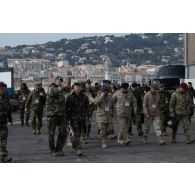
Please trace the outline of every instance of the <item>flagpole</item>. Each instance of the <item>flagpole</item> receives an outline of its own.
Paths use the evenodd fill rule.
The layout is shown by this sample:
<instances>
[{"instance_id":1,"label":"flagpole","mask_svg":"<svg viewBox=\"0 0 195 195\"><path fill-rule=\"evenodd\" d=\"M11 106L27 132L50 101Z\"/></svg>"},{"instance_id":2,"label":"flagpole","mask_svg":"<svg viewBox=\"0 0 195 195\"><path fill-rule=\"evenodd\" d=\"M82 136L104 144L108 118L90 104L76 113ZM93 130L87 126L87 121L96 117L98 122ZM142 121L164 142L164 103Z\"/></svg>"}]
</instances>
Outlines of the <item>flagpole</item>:
<instances>
[{"instance_id":1,"label":"flagpole","mask_svg":"<svg viewBox=\"0 0 195 195\"><path fill-rule=\"evenodd\" d=\"M185 79L189 79L189 74L188 59L188 38L187 33L184 33L184 58L185 72Z\"/></svg>"}]
</instances>

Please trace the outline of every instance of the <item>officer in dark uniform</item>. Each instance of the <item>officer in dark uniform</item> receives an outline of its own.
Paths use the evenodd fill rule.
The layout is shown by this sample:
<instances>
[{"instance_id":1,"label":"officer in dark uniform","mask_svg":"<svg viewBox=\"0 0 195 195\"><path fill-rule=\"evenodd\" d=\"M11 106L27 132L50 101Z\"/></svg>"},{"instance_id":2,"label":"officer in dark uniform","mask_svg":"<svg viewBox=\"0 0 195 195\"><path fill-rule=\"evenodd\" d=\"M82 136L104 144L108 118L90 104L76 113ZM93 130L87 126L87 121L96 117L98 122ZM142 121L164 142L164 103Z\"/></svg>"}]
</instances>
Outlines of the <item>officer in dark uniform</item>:
<instances>
[{"instance_id":1,"label":"officer in dark uniform","mask_svg":"<svg viewBox=\"0 0 195 195\"><path fill-rule=\"evenodd\" d=\"M73 130L73 139L72 148L74 153L79 156L83 154L82 153L80 149L80 140L82 134L82 137L85 137L84 133L86 125L86 117L88 112L89 106L89 102L88 97L81 92L82 88L82 84L78 82L77 82L75 83L74 84L74 91L67 97L66 104L66 108L68 119Z\"/></svg>"}]
</instances>

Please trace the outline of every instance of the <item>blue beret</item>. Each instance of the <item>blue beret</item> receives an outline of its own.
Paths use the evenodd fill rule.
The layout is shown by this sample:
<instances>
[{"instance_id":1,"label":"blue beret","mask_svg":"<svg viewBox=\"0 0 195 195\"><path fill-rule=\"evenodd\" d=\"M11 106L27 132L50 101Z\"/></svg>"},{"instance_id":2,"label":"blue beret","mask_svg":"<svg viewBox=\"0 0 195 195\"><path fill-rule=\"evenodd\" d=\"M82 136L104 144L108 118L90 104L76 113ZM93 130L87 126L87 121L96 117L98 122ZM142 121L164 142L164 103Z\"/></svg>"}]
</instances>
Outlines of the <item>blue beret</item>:
<instances>
[{"instance_id":1,"label":"blue beret","mask_svg":"<svg viewBox=\"0 0 195 195\"><path fill-rule=\"evenodd\" d=\"M101 90L100 88L101 92L109 92L109 90L107 86L106 87L105 85L101 86Z\"/></svg>"},{"instance_id":2,"label":"blue beret","mask_svg":"<svg viewBox=\"0 0 195 195\"><path fill-rule=\"evenodd\" d=\"M121 88L126 89L128 89L129 85L128 83L122 83L121 86Z\"/></svg>"}]
</instances>

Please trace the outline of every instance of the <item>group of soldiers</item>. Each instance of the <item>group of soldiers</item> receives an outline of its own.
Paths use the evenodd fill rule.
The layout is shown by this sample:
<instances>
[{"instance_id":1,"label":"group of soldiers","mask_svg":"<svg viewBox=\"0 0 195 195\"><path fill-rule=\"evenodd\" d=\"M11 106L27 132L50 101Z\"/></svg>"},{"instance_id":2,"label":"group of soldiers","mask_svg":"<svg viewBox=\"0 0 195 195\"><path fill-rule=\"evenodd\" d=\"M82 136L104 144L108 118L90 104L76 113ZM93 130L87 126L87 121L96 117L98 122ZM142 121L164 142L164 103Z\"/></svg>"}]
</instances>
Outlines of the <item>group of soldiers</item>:
<instances>
[{"instance_id":1,"label":"group of soldiers","mask_svg":"<svg viewBox=\"0 0 195 195\"><path fill-rule=\"evenodd\" d=\"M48 137L50 155L55 156L64 156L63 148L67 140L73 151L78 156L82 155L81 146L89 142L91 130L91 120L94 111L96 114L96 119L97 133L101 141L102 148L108 148L109 139L117 139L117 143L123 145L127 145L131 142L130 137L133 134L132 129L133 124L136 124L138 136L143 136L143 143L147 145L151 124L153 124L155 132L157 136L158 142L161 145L165 144L164 136L168 135L165 128L170 127L172 130L172 143L176 143L177 130L181 120L185 136L185 143L189 144L193 142L190 136L189 126L194 112L194 107L193 100L195 93L191 83L181 83L176 90L171 94L166 90L163 84L158 85L154 83L142 87L136 82L132 83L130 87L128 83L123 83L119 85L108 80L104 80L102 87L97 83L92 87L90 79L85 82L75 82L72 86L67 81L63 86L63 79L59 75L52 84L48 88L47 95L42 87L41 83L36 83L34 90L30 91L25 83L22 83L20 89L16 94L20 108L20 112L21 126L29 126L30 112L32 115L32 132L35 136L41 134L43 113L45 107L47 119ZM7 122L10 121L10 111L6 98L6 85L1 82L0 85L0 136L1 162L7 162L12 159L8 157L6 148L7 140ZM119 131L115 132L113 122L117 118L119 125ZM54 138L56 128L58 128L58 136L56 142Z\"/></svg>"}]
</instances>

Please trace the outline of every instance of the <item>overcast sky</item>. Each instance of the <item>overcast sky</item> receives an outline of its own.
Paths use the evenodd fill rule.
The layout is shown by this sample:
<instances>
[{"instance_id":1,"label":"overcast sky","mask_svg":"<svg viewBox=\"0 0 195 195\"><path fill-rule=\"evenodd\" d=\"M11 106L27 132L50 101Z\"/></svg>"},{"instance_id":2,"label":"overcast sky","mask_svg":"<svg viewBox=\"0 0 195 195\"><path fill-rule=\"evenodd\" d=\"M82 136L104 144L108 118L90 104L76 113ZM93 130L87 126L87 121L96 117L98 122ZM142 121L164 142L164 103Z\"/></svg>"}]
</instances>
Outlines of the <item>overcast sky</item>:
<instances>
[{"instance_id":1,"label":"overcast sky","mask_svg":"<svg viewBox=\"0 0 195 195\"><path fill-rule=\"evenodd\" d=\"M39 43L37 44L45 43L51 41L55 41L59 40L63 38L72 39L84 37L88 36L103 35L112 34L110 33L70 33L0 33L0 47L9 46L15 46L25 44L29 45ZM117 33L112 33L117 36L123 35L125 34Z\"/></svg>"}]
</instances>

